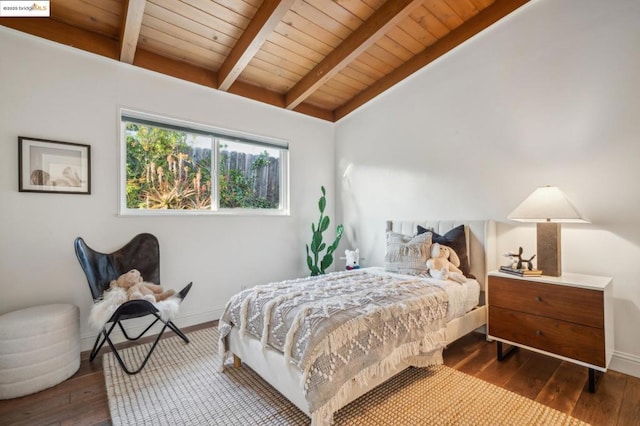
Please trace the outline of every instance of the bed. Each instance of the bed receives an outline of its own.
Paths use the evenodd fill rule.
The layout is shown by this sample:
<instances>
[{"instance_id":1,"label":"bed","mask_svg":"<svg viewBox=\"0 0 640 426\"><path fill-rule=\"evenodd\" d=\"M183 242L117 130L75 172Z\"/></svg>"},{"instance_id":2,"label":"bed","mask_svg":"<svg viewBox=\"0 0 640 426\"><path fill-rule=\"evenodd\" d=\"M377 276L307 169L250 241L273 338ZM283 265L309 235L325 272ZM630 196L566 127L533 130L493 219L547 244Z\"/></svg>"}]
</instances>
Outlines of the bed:
<instances>
[{"instance_id":1,"label":"bed","mask_svg":"<svg viewBox=\"0 0 640 426\"><path fill-rule=\"evenodd\" d=\"M270 284L243 291L230 300L220 321L222 365L232 354L236 368L245 363L312 419L312 425L331 424L336 411L410 366L426 366L442 362L442 349L448 344L486 324L487 313L484 304L484 291L488 271L497 268L495 222L482 220L456 221L387 221L387 257L389 252L389 235L415 235L418 229L430 231L440 238L446 237L455 229L464 229L464 239L469 263L466 275L474 278L462 283L436 280L422 275L407 275L404 270L394 270L389 265L332 273L317 280L315 277ZM348 293L342 294L338 287L344 280L351 284L349 288L365 289L366 300L373 299L372 304L355 309L368 315L369 324L382 321L386 331L360 333L349 330L346 334L334 335L314 341L314 313L326 320L336 321L340 330L355 321L340 317L340 309L335 309L335 303L351 303ZM306 309L313 319L301 319L300 313L294 315L285 305L306 297L297 287L320 292L334 303ZM347 335L361 340L350 344L348 353L360 351L369 359L344 359L347 355L327 349L330 345L346 344ZM380 347L362 348L362 338L357 336L369 336L369 341L381 340ZM408 292L408 300L395 299L399 292ZM312 345L308 352L303 351L306 344ZM284 321L288 314L292 317L289 322Z\"/></svg>"}]
</instances>

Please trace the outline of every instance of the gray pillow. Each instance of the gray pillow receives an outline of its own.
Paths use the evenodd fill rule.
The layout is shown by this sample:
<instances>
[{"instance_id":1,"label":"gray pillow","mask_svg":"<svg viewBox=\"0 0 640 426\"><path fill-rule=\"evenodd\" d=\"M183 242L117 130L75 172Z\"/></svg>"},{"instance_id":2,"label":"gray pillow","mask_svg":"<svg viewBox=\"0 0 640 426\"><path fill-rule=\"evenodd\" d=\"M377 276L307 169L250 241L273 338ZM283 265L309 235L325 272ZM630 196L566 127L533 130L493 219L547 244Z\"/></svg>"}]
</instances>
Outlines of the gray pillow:
<instances>
[{"instance_id":1,"label":"gray pillow","mask_svg":"<svg viewBox=\"0 0 640 426\"><path fill-rule=\"evenodd\" d=\"M427 272L426 262L430 256L431 246L431 232L427 232L420 235L412 236L401 234L389 230L386 235L385 269L388 271L406 274L421 274Z\"/></svg>"}]
</instances>

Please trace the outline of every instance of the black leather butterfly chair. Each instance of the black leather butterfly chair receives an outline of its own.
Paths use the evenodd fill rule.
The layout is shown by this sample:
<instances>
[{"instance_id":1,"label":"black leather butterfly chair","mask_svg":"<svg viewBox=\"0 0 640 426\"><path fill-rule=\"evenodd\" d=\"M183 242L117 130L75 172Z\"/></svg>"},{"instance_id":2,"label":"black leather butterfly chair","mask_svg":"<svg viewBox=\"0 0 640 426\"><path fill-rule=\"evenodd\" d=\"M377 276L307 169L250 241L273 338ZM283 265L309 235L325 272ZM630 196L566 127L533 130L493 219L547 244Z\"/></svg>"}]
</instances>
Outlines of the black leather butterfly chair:
<instances>
[{"instance_id":1,"label":"black leather butterfly chair","mask_svg":"<svg viewBox=\"0 0 640 426\"><path fill-rule=\"evenodd\" d=\"M151 303L145 300L130 300L120 305L103 327L97 337L90 356L92 362L106 341L109 345L120 365L127 374L136 374L142 370L146 364L167 327L171 329L188 344L189 340L181 330L171 321L165 321L160 317L159 310ZM159 246L157 238L153 234L144 233L136 236L122 248L110 254L101 253L91 249L79 236L74 242L76 254L82 268L87 278L94 302L102 299L104 291L108 289L111 281L117 279L120 275L133 269L137 269L146 282L160 284L160 269ZM125 364L110 338L111 333L117 324L127 340L133 341L137 340L159 321L164 324L161 330L140 366L134 370L130 370ZM155 317L152 323L136 337L130 337L123 326L122 322L129 319L143 317L150 315ZM184 300L193 283L190 283L174 296Z\"/></svg>"}]
</instances>

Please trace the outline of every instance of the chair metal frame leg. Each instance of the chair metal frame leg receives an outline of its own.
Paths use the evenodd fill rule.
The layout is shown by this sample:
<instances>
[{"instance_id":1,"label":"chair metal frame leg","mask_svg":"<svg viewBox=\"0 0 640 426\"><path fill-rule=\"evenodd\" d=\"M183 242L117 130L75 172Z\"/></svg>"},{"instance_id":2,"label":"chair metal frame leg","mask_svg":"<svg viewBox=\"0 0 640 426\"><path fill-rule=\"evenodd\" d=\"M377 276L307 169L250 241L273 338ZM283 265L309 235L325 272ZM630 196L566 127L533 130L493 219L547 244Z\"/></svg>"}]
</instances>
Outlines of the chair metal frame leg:
<instances>
[{"instance_id":1,"label":"chair metal frame leg","mask_svg":"<svg viewBox=\"0 0 640 426\"><path fill-rule=\"evenodd\" d=\"M137 336L136 337L132 337L128 336L128 335L122 324L122 320L118 320L117 323L126 339L130 341L134 341L139 339L154 325L159 321L161 321L160 317L158 317L156 313L152 314L155 315L156 319L143 331Z\"/></svg>"},{"instance_id":2,"label":"chair metal frame leg","mask_svg":"<svg viewBox=\"0 0 640 426\"><path fill-rule=\"evenodd\" d=\"M156 319L143 331L139 335L135 337L130 337L126 331L122 324L122 320L117 320L111 321L111 325L107 332L106 330L107 326L105 325L97 337L93 348L90 357L90 361L93 361L102 347L107 341L109 336L117 324L119 326L125 338L130 341L134 341L139 339L154 325L161 320L156 314Z\"/></svg>"},{"instance_id":3,"label":"chair metal frame leg","mask_svg":"<svg viewBox=\"0 0 640 426\"><path fill-rule=\"evenodd\" d=\"M140 372L144 367L151 356L163 334L168 325L169 324L164 323L164 325L144 359L137 369L131 370L127 367L123 360L120 356L115 346L112 342L111 339L107 338L107 342L113 352L116 359L122 368L126 373L130 375L134 375Z\"/></svg>"},{"instance_id":4,"label":"chair metal frame leg","mask_svg":"<svg viewBox=\"0 0 640 426\"><path fill-rule=\"evenodd\" d=\"M144 367L150 358L158 343L166 329L169 328L177 334L185 343L189 343L189 340L183 332L171 321L164 322L157 313L152 313L156 318L149 326L136 337L130 337L124 328L121 320L115 320L107 330L106 324L98 335L90 356L90 361L93 361L104 344L108 344L121 367L127 374L134 375L140 372ZM134 341L140 338L154 325L159 321L162 322L164 325L157 336L143 361L136 370L130 370L125 363L109 336L117 324L128 341Z\"/></svg>"},{"instance_id":5,"label":"chair metal frame leg","mask_svg":"<svg viewBox=\"0 0 640 426\"><path fill-rule=\"evenodd\" d=\"M189 343L190 342L187 336L171 321L170 320L167 324L168 327L182 339L185 343Z\"/></svg>"}]
</instances>

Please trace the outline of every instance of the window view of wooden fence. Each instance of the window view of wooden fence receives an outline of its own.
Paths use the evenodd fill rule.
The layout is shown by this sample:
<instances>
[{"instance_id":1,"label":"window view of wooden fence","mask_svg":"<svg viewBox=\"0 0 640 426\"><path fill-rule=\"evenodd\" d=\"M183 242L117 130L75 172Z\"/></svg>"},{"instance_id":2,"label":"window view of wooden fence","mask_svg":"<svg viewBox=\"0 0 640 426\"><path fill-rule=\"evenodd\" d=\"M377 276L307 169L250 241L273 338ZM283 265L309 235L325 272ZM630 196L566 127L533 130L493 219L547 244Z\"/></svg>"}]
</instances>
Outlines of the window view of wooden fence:
<instances>
[{"instance_id":1,"label":"window view of wooden fence","mask_svg":"<svg viewBox=\"0 0 640 426\"><path fill-rule=\"evenodd\" d=\"M196 210L227 209L281 209L282 161L282 151L258 142L242 141L198 133L193 133L140 123L133 121L126 123L126 204L128 209ZM217 159L217 164L212 166L213 159ZM213 150L217 146L217 156Z\"/></svg>"},{"instance_id":2,"label":"window view of wooden fence","mask_svg":"<svg viewBox=\"0 0 640 426\"><path fill-rule=\"evenodd\" d=\"M220 170L219 174L220 192L220 208L227 208L243 207L248 208L278 208L280 196L279 192L280 184L280 163L278 158L270 157L266 152L257 155L234 151L220 150Z\"/></svg>"}]
</instances>

